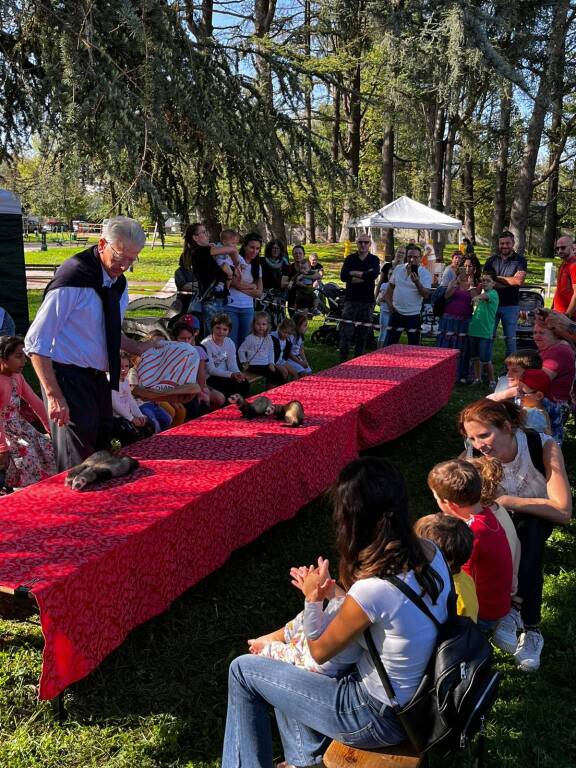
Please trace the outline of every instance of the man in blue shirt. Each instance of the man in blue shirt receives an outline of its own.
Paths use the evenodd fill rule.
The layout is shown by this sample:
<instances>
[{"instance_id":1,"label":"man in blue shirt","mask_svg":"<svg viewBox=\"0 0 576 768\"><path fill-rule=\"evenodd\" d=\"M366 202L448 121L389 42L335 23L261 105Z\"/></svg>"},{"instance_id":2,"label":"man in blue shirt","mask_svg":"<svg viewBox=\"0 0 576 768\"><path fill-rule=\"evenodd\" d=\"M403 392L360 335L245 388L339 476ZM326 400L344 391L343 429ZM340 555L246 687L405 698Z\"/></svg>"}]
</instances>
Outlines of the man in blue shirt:
<instances>
[{"instance_id":1,"label":"man in blue shirt","mask_svg":"<svg viewBox=\"0 0 576 768\"><path fill-rule=\"evenodd\" d=\"M492 270L496 276L494 287L498 292L499 304L494 327L494 336L496 336L498 325L501 320L506 346L506 357L516 351L516 335L519 312L519 287L524 284L527 270L527 260L514 251L514 235L508 231L503 231L499 238L498 244L499 252L488 259L484 266L484 270Z\"/></svg>"},{"instance_id":2,"label":"man in blue shirt","mask_svg":"<svg viewBox=\"0 0 576 768\"><path fill-rule=\"evenodd\" d=\"M346 286L346 291L342 317L344 321L341 326L340 335L340 362L346 361L353 338L355 342L355 357L364 354L367 339L370 329L368 325L372 322L373 310L375 302L375 283L380 271L380 262L377 256L369 252L371 240L369 235L360 234L357 240L358 250L346 257L343 264L340 277ZM362 324L355 327L354 321Z\"/></svg>"}]
</instances>

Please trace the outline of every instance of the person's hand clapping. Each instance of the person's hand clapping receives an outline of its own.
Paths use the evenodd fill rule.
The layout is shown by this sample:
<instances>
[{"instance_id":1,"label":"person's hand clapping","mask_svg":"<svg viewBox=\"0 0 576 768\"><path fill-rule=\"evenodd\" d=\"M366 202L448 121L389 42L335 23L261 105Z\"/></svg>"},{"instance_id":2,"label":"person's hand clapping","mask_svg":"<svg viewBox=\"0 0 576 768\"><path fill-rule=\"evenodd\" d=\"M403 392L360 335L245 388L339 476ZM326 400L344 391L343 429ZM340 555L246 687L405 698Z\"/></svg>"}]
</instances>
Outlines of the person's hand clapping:
<instances>
[{"instance_id":1,"label":"person's hand clapping","mask_svg":"<svg viewBox=\"0 0 576 768\"><path fill-rule=\"evenodd\" d=\"M311 602L319 602L329 598L334 594L335 586L335 581L330 577L329 570L329 560L322 560L321 565L314 572L310 573L304 578L302 588L306 601Z\"/></svg>"}]
</instances>

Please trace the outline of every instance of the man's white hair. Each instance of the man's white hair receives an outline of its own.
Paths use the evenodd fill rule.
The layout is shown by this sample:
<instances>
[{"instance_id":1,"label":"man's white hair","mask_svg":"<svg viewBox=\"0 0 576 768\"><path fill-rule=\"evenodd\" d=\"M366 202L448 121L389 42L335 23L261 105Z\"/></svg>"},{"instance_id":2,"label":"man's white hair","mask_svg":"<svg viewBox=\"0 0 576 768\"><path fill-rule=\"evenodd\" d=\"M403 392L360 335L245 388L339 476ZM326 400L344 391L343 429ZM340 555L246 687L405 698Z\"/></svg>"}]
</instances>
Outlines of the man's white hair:
<instances>
[{"instance_id":1,"label":"man's white hair","mask_svg":"<svg viewBox=\"0 0 576 768\"><path fill-rule=\"evenodd\" d=\"M117 216L109 219L102 229L102 238L113 244L118 243L131 243L135 245L140 249L144 247L146 240L146 234L139 222L131 218L124 216Z\"/></svg>"}]
</instances>

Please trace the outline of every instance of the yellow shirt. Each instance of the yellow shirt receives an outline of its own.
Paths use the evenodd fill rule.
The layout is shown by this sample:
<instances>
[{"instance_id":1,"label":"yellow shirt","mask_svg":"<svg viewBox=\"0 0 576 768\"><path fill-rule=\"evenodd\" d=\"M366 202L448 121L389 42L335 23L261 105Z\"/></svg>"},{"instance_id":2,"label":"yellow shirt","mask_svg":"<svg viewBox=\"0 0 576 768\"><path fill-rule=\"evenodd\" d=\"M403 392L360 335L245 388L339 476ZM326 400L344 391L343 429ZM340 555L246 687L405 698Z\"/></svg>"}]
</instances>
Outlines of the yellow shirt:
<instances>
[{"instance_id":1,"label":"yellow shirt","mask_svg":"<svg viewBox=\"0 0 576 768\"><path fill-rule=\"evenodd\" d=\"M461 571L453 576L454 583L457 596L457 614L470 617L476 623L477 621L479 608L475 585L473 580L465 571Z\"/></svg>"}]
</instances>

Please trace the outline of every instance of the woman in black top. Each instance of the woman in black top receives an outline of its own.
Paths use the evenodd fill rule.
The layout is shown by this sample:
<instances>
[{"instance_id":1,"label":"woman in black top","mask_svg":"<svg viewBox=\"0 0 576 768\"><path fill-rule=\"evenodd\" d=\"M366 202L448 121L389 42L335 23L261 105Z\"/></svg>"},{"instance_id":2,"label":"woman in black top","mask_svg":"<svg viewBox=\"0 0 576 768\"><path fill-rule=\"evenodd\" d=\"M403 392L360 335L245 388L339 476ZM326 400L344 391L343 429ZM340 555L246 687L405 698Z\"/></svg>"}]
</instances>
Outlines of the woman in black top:
<instances>
[{"instance_id":1,"label":"woman in black top","mask_svg":"<svg viewBox=\"0 0 576 768\"><path fill-rule=\"evenodd\" d=\"M197 286L201 307L202 320L205 328L209 330L212 317L225 311L230 284L235 268L238 264L238 251L232 246L213 246L209 241L207 230L202 223L193 223L186 228L184 238L184 247L175 276L177 287L181 290L192 290ZM220 265L216 257L227 257L220 260ZM190 311L190 305L186 309Z\"/></svg>"},{"instance_id":2,"label":"woman in black top","mask_svg":"<svg viewBox=\"0 0 576 768\"><path fill-rule=\"evenodd\" d=\"M274 239L267 243L264 254L264 258L262 262L262 271L263 289L266 291L271 290L278 294L283 293L289 281L289 269L288 260L283 243L279 239Z\"/></svg>"}]
</instances>

